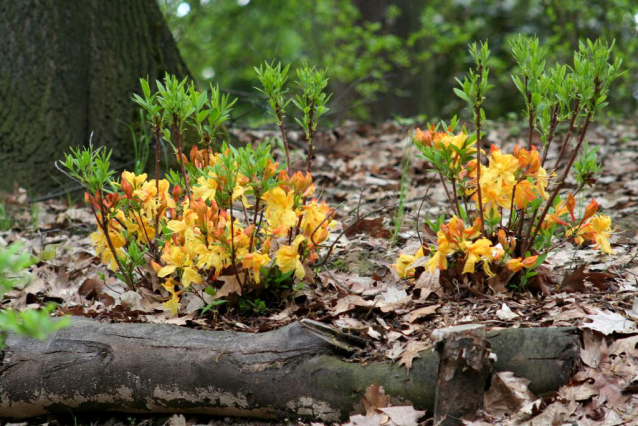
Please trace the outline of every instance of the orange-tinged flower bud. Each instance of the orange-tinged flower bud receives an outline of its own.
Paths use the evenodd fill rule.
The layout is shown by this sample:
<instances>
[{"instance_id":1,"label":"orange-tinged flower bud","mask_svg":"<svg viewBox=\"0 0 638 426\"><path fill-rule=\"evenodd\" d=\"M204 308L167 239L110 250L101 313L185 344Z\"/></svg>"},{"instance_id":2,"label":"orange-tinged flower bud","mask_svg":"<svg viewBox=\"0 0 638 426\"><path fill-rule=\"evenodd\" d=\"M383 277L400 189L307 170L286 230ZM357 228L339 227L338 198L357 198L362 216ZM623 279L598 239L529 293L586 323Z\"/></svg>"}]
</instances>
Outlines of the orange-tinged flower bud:
<instances>
[{"instance_id":1,"label":"orange-tinged flower bud","mask_svg":"<svg viewBox=\"0 0 638 426\"><path fill-rule=\"evenodd\" d=\"M513 156L518 159L521 153L522 148L521 148L518 144L514 146L512 153Z\"/></svg>"},{"instance_id":2,"label":"orange-tinged flower bud","mask_svg":"<svg viewBox=\"0 0 638 426\"><path fill-rule=\"evenodd\" d=\"M271 248L271 238L269 237L263 242L262 247L262 251L267 254L270 252Z\"/></svg>"},{"instance_id":3,"label":"orange-tinged flower bud","mask_svg":"<svg viewBox=\"0 0 638 426\"><path fill-rule=\"evenodd\" d=\"M290 178L290 182L297 193L302 195L307 196L314 192L314 188L312 184L313 179L309 172L304 175L302 172L298 171Z\"/></svg>"},{"instance_id":4,"label":"orange-tinged flower bud","mask_svg":"<svg viewBox=\"0 0 638 426\"><path fill-rule=\"evenodd\" d=\"M245 228L243 232L246 236L250 237L253 233L256 225L252 224L251 225Z\"/></svg>"},{"instance_id":5,"label":"orange-tinged flower bud","mask_svg":"<svg viewBox=\"0 0 638 426\"><path fill-rule=\"evenodd\" d=\"M535 265L538 258L538 255L534 255L526 258L521 262L524 268L530 268L534 266Z\"/></svg>"},{"instance_id":6,"label":"orange-tinged flower bud","mask_svg":"<svg viewBox=\"0 0 638 426\"><path fill-rule=\"evenodd\" d=\"M174 199L178 200L182 193L182 189L180 185L176 185L173 189L172 191L172 195Z\"/></svg>"},{"instance_id":7,"label":"orange-tinged flower bud","mask_svg":"<svg viewBox=\"0 0 638 426\"><path fill-rule=\"evenodd\" d=\"M276 172L278 167L278 163L277 162L273 162L269 159L265 168L264 173L264 178L266 179L270 178L274 176Z\"/></svg>"},{"instance_id":8,"label":"orange-tinged flower bud","mask_svg":"<svg viewBox=\"0 0 638 426\"><path fill-rule=\"evenodd\" d=\"M287 182L289 179L289 175L288 177L287 171L282 169L279 173L278 180L281 181Z\"/></svg>"},{"instance_id":9,"label":"orange-tinged flower bud","mask_svg":"<svg viewBox=\"0 0 638 426\"><path fill-rule=\"evenodd\" d=\"M509 249L509 242L506 234L504 230L503 229L499 229L497 233L498 240L501 245L505 251L506 250Z\"/></svg>"},{"instance_id":10,"label":"orange-tinged flower bud","mask_svg":"<svg viewBox=\"0 0 638 426\"><path fill-rule=\"evenodd\" d=\"M574 211L576 203L573 193L570 192L566 201L565 205L572 218L573 221L576 221L575 214L574 216Z\"/></svg>"},{"instance_id":11,"label":"orange-tinged flower bud","mask_svg":"<svg viewBox=\"0 0 638 426\"><path fill-rule=\"evenodd\" d=\"M205 202L201 197L193 202L191 207L196 213L201 224L206 222L206 217L208 209L208 208Z\"/></svg>"},{"instance_id":12,"label":"orange-tinged flower bud","mask_svg":"<svg viewBox=\"0 0 638 426\"><path fill-rule=\"evenodd\" d=\"M427 146L431 146L434 134L434 132L430 130L426 130L425 132L418 128L416 130L416 134L414 138L415 142L422 145Z\"/></svg>"},{"instance_id":13,"label":"orange-tinged flower bud","mask_svg":"<svg viewBox=\"0 0 638 426\"><path fill-rule=\"evenodd\" d=\"M130 184L127 180L123 179L122 179L121 183L121 187L126 196L126 198L131 199L133 196L132 192L132 188Z\"/></svg>"},{"instance_id":14,"label":"orange-tinged flower bud","mask_svg":"<svg viewBox=\"0 0 638 426\"><path fill-rule=\"evenodd\" d=\"M195 163L198 158L198 150L196 146L193 146L191 150L190 151L189 155L191 162Z\"/></svg>"},{"instance_id":15,"label":"orange-tinged flower bud","mask_svg":"<svg viewBox=\"0 0 638 426\"><path fill-rule=\"evenodd\" d=\"M597 202L593 199L587 207L586 207L584 215L582 219L581 223L585 222L588 219L595 215L598 210L599 206Z\"/></svg>"}]
</instances>

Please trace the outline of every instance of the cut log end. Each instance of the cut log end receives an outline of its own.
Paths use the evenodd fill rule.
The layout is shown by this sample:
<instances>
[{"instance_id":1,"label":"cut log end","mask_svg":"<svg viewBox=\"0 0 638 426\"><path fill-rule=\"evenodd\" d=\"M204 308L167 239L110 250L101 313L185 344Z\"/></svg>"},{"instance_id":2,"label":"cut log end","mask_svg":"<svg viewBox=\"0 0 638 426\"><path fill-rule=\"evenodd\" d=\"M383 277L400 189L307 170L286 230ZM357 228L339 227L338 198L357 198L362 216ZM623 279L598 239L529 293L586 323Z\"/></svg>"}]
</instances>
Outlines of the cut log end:
<instances>
[{"instance_id":1,"label":"cut log end","mask_svg":"<svg viewBox=\"0 0 638 426\"><path fill-rule=\"evenodd\" d=\"M438 330L436 335L439 360L434 413L435 424L442 426L454 426L463 424L461 419L474 420L476 411L483 408L484 395L487 383L491 373L490 354L490 345L486 338L485 325L462 325Z\"/></svg>"}]
</instances>

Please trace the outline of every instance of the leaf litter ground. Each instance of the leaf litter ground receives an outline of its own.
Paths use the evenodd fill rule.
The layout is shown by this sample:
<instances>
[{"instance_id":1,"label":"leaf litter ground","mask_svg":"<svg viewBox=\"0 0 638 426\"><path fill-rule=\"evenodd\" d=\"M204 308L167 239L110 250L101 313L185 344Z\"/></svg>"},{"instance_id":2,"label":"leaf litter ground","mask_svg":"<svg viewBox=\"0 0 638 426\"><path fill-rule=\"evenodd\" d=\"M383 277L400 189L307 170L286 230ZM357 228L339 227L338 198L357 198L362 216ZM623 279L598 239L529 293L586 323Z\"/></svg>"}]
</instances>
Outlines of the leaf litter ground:
<instances>
[{"instance_id":1,"label":"leaf litter ground","mask_svg":"<svg viewBox=\"0 0 638 426\"><path fill-rule=\"evenodd\" d=\"M59 314L80 315L108 321L165 323L212 330L264 332L301 319L321 322L344 335L353 361L391 360L409 368L420 352L432 349L431 332L438 328L467 323L481 323L494 330L502 328L576 326L583 331L581 367L570 383L553 395L535 396L528 391L526 381L503 372L495 376L480 420L468 424L523 424L538 425L570 423L611 425L632 424L638 420L638 239L638 128L624 123L600 127L591 132L590 143L599 146L603 171L591 193L619 228L611 240L617 256L605 257L567 243L548 258L561 289L552 288L551 296L512 292L503 294L465 296L443 293L436 276L424 272L414 284L399 279L390 266L400 250L414 252L421 241L415 224L448 212L446 195L424 163L410 149L409 128L392 123L374 125L348 124L320 135L313 176L322 196L331 206L340 206L336 219L341 223L344 236L336 242L327 263L316 269L312 281L261 316L243 314L237 311L198 315L205 301L187 295L180 316L173 319L163 306L157 285L128 292L122 282L108 275L96 256L87 235L96 228L88 208L67 205L64 200L47 200L30 209L25 191L17 189L6 200L14 221L13 229L0 234L2 245L20 240L39 261L32 267L32 282L5 295L2 306L15 308L38 307L52 301L59 304ZM353 416L350 424L417 424L416 411L409 407L389 407L382 389L369 389L364 398L366 416ZM517 143L517 126L499 123L488 126L486 140L507 149ZM395 215L406 158L410 159L407 177L404 223L392 245ZM242 143L251 143L276 136L275 132L263 130L233 130L233 136ZM175 425L202 421L176 416L163 420ZM293 144L301 137L293 133L290 138ZM293 153L293 157L302 160L301 151ZM339 231L326 243L331 246ZM34 210L39 218L34 226Z\"/></svg>"}]
</instances>

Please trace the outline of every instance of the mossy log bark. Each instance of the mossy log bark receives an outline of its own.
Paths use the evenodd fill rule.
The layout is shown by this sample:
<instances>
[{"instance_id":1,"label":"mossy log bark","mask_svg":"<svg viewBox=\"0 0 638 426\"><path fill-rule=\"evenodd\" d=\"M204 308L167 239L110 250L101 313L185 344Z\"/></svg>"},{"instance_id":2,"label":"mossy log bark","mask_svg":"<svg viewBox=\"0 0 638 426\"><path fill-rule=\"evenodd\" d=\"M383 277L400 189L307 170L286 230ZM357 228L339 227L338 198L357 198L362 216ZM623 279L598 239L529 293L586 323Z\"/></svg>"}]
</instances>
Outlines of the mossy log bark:
<instances>
[{"instance_id":1,"label":"mossy log bark","mask_svg":"<svg viewBox=\"0 0 638 426\"><path fill-rule=\"evenodd\" d=\"M168 71L182 77L189 74L155 0L84 0L62 1L22 0L0 2L0 134L0 189L10 188L15 181L35 193L43 193L58 185L49 175L62 176L53 169L53 161L62 157L69 147L88 144L90 134L94 131L94 145L106 145L115 149L114 160L120 164L132 159L131 135L124 123L136 125L139 121L136 106L130 99L133 92L139 91L139 78L148 76L154 81Z\"/></svg>"},{"instance_id":2,"label":"mossy log bark","mask_svg":"<svg viewBox=\"0 0 638 426\"><path fill-rule=\"evenodd\" d=\"M201 331L166 325L136 324L111 324L75 317L71 326L57 332L46 341L36 341L25 337L9 336L1 353L0 372L0 417L23 418L57 412L106 410L136 413L193 413L266 418L307 418L328 421L344 419L359 406L364 390L371 384L378 383L398 402L412 402L417 408L431 410L434 406L438 355L433 351L423 351L415 361L410 372L396 363L374 362L367 365L346 362L332 345L311 333L297 322L277 330L261 334ZM567 382L578 359L578 337L573 329L509 329L491 336L492 349L498 355L497 370L507 370L531 380L531 389L537 393L550 391Z\"/></svg>"}]
</instances>

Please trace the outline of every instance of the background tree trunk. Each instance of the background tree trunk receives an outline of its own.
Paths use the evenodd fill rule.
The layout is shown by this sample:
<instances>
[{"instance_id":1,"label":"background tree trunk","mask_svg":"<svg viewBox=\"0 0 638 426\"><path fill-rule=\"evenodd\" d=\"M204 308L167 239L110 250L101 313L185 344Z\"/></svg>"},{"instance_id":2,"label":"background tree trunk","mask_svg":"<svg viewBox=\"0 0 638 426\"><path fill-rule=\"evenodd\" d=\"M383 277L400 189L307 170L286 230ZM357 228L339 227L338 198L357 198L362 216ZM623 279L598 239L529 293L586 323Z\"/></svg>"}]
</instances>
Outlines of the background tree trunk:
<instances>
[{"instance_id":1,"label":"background tree trunk","mask_svg":"<svg viewBox=\"0 0 638 426\"><path fill-rule=\"evenodd\" d=\"M133 91L139 91L139 77L149 76L153 81L167 72L186 77L188 72L155 0L83 0L61 1L26 0L22 1L5 1L0 4L0 123L0 189L10 188L15 181L35 193L42 193L58 185L49 175L60 177L53 167L53 161L62 157L69 147L88 144L90 133L94 132L94 145L106 145L114 149L114 164L132 160L131 135L124 123L137 124L139 120L136 106L130 100Z\"/></svg>"}]
</instances>

